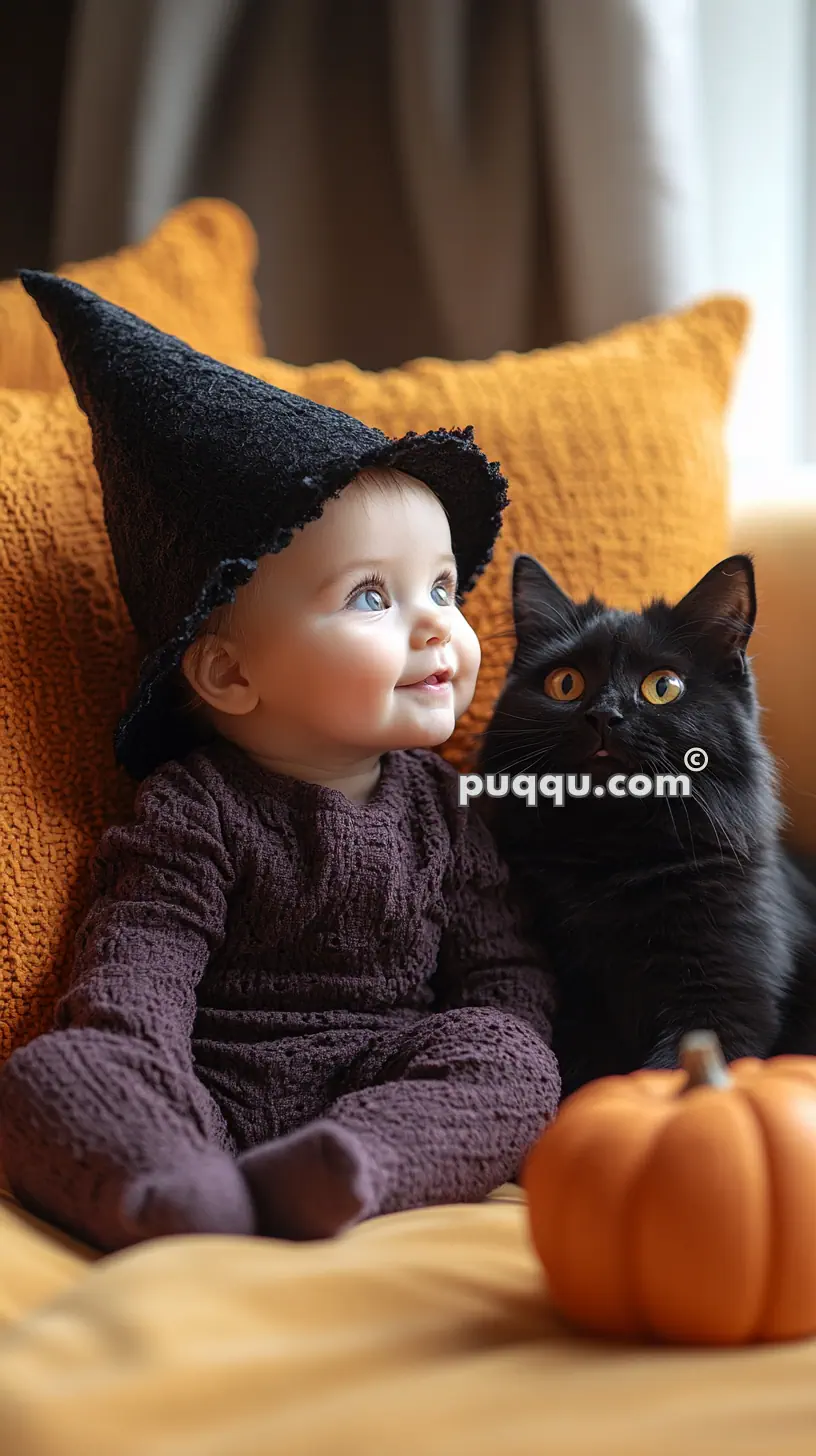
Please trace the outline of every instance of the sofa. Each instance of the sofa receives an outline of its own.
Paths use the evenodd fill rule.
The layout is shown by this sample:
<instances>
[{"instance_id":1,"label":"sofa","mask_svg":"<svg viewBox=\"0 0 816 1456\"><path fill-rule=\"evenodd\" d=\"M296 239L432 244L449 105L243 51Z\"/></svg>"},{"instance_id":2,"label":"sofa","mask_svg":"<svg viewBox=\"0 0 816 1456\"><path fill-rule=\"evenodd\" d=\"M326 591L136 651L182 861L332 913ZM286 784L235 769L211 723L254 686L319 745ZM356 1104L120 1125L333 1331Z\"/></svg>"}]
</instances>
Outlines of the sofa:
<instances>
[{"instance_id":1,"label":"sofa","mask_svg":"<svg viewBox=\"0 0 816 1456\"><path fill-rule=\"evenodd\" d=\"M195 1236L162 1239L104 1257L34 1216L0 1183L0 1448L5 1456L254 1455L278 1450L292 1456L528 1456L547 1450L577 1456L810 1454L816 1441L816 1341L721 1351L597 1340L567 1326L549 1301L545 1276L533 1252L521 1189L504 1186L482 1204L432 1207L374 1219L333 1241L302 1245L270 1240ZM769 742L778 756L792 847L805 858L816 853L816 771L810 746L816 667L807 636L814 615L816 510L778 504L737 514L730 509L723 423L749 313L740 299L710 299L662 319L641 321L588 344L461 364L424 359L374 377L342 361L302 369L264 358L252 285L256 244L249 222L228 204L205 198L178 208L146 242L106 260L65 268L90 286L231 364L364 417L389 432L469 423L509 476L513 501L495 561L468 609L486 649L478 699L446 752L459 767L470 762L512 650L507 597L510 559L517 549L537 554L573 593L593 590L626 607L657 593L677 596L730 549L754 553L760 601L754 655ZM87 898L87 858L104 824L127 812L133 790L111 763L110 734L139 658L109 560L87 432L48 341L15 283L0 283L0 815L6 842L0 876L0 1060L47 1026L70 969L71 944Z\"/></svg>"}]
</instances>

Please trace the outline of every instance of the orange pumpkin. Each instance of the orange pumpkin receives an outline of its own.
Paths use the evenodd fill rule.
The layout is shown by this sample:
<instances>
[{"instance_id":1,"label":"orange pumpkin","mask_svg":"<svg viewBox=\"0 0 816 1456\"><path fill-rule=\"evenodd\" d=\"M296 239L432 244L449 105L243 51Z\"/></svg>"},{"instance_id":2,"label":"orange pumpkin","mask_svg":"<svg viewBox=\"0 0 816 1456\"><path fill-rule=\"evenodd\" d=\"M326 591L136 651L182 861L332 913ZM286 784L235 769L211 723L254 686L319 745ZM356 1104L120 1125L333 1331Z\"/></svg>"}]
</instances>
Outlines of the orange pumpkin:
<instances>
[{"instance_id":1,"label":"orange pumpkin","mask_svg":"<svg viewBox=\"0 0 816 1456\"><path fill-rule=\"evenodd\" d=\"M697 1032L683 1040L680 1070L643 1072L591 1082L568 1098L527 1159L523 1175L533 1243L544 1265L553 1302L569 1320L593 1332L622 1337L653 1336L675 1342L726 1345L797 1338L816 1333L816 1057L745 1058L726 1067L715 1036Z\"/></svg>"}]
</instances>

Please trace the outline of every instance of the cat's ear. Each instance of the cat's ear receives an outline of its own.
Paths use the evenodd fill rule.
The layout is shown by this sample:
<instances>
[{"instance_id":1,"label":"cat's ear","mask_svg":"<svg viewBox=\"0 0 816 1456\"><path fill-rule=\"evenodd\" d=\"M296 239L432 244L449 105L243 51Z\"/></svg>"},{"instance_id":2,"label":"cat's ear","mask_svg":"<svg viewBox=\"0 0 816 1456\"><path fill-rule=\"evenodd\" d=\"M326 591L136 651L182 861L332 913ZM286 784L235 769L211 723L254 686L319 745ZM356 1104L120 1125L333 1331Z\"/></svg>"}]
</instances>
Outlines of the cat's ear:
<instances>
[{"instance_id":1,"label":"cat's ear","mask_svg":"<svg viewBox=\"0 0 816 1456\"><path fill-rule=\"evenodd\" d=\"M569 621L575 606L574 602L537 560L529 555L521 554L514 559L512 585L513 616L516 634L519 641L534 633L539 637L564 626Z\"/></svg>"},{"instance_id":2,"label":"cat's ear","mask_svg":"<svg viewBox=\"0 0 816 1456\"><path fill-rule=\"evenodd\" d=\"M672 616L696 638L709 640L723 655L744 654L755 623L757 605L753 564L749 555L730 556L712 568L673 608Z\"/></svg>"}]
</instances>

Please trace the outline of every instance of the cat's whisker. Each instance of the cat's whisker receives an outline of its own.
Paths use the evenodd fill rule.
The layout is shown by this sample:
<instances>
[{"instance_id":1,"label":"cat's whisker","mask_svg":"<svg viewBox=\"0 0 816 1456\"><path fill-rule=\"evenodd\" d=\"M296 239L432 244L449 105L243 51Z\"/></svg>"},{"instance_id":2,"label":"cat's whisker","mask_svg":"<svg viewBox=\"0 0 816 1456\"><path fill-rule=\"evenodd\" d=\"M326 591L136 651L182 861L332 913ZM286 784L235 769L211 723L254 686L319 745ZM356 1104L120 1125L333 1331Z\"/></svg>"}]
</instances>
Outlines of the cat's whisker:
<instances>
[{"instance_id":1,"label":"cat's whisker","mask_svg":"<svg viewBox=\"0 0 816 1456\"><path fill-rule=\"evenodd\" d=\"M706 814L716 835L718 827L723 834L730 848L735 862L744 876L744 866L743 857L737 849L720 814L716 813L715 806L707 803L702 785L699 785L699 792L696 800ZM710 786L713 792L718 793L716 786Z\"/></svg>"},{"instance_id":2,"label":"cat's whisker","mask_svg":"<svg viewBox=\"0 0 816 1456\"><path fill-rule=\"evenodd\" d=\"M507 766L500 771L511 776L516 773L539 771L544 765L546 759L542 760L538 751L531 754L529 750L524 750L521 757L510 761Z\"/></svg>"},{"instance_id":3,"label":"cat's whisker","mask_svg":"<svg viewBox=\"0 0 816 1456\"><path fill-rule=\"evenodd\" d=\"M725 865L725 858L718 830L722 828L728 841L729 838L720 821L719 816L713 817L700 792L695 797L695 802L699 804L713 831L721 863ZM694 834L688 807L685 796L681 796L681 802L686 816L695 868L699 870L694 841ZM672 767L666 754L662 754L664 771L672 772ZM732 853L735 853L733 845L731 844Z\"/></svg>"},{"instance_id":4,"label":"cat's whisker","mask_svg":"<svg viewBox=\"0 0 816 1456\"><path fill-rule=\"evenodd\" d=\"M477 738L482 738L513 734L520 735L526 734L540 736L540 726L537 728L495 728L477 731L473 736Z\"/></svg>"},{"instance_id":5,"label":"cat's whisker","mask_svg":"<svg viewBox=\"0 0 816 1456\"><path fill-rule=\"evenodd\" d=\"M487 635L481 637L481 643L489 643L515 638L516 635L514 627L511 627L506 629L502 629Z\"/></svg>"},{"instance_id":6,"label":"cat's whisker","mask_svg":"<svg viewBox=\"0 0 816 1456\"><path fill-rule=\"evenodd\" d=\"M707 802L703 784L697 782L697 792L694 796L694 801L700 808L710 824L716 840L721 862L726 862L720 837L721 832L731 851L732 860L744 874L742 860L730 836L721 816L714 805ZM687 802L683 798L684 808Z\"/></svg>"},{"instance_id":7,"label":"cat's whisker","mask_svg":"<svg viewBox=\"0 0 816 1456\"><path fill-rule=\"evenodd\" d=\"M540 718L517 713L511 713L504 709L501 710L501 719L510 719L516 721L528 723L535 725L536 731L541 733L542 730ZM487 731L497 731L495 729Z\"/></svg>"},{"instance_id":8,"label":"cat's whisker","mask_svg":"<svg viewBox=\"0 0 816 1456\"><path fill-rule=\"evenodd\" d=\"M699 872L699 864L697 859L694 838L694 834L688 809L685 798L681 796L681 801L686 817L688 827L692 858L694 864L695 870ZM718 839L718 845L721 861L723 859L721 846Z\"/></svg>"},{"instance_id":9,"label":"cat's whisker","mask_svg":"<svg viewBox=\"0 0 816 1456\"><path fill-rule=\"evenodd\" d=\"M501 736L505 740L502 745L502 764L499 772L504 773L510 772L509 764L519 761L516 759L506 757L512 754L515 747L522 756L533 760L539 757L546 757L546 752L541 743L541 732L528 728L514 728L488 730L480 736L484 739Z\"/></svg>"},{"instance_id":10,"label":"cat's whisker","mask_svg":"<svg viewBox=\"0 0 816 1456\"><path fill-rule=\"evenodd\" d=\"M554 626L559 626L569 633L573 633L579 625L579 620L575 614L570 614L564 610L556 608L555 604L549 604L545 609L533 603L526 602L524 608L524 614L529 625L535 624L544 626L550 629Z\"/></svg>"},{"instance_id":11,"label":"cat's whisker","mask_svg":"<svg viewBox=\"0 0 816 1456\"><path fill-rule=\"evenodd\" d=\"M664 801L666 805L674 834L678 844L682 848L682 839L678 830L677 826L671 806L671 801L668 796L664 796ZM653 777L657 777L660 771L660 767L654 760L647 758L645 762L646 769ZM693 852L693 834L692 837L692 854Z\"/></svg>"}]
</instances>

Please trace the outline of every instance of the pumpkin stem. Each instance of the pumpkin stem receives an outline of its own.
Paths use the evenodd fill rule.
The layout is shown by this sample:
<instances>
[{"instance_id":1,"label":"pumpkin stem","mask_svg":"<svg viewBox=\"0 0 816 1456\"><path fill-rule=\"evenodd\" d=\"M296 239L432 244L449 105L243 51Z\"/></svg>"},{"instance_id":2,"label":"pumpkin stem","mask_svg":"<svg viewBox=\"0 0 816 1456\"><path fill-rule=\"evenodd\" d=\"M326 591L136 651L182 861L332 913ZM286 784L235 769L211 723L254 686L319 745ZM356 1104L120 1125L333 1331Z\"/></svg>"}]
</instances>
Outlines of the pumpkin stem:
<instances>
[{"instance_id":1,"label":"pumpkin stem","mask_svg":"<svg viewBox=\"0 0 816 1456\"><path fill-rule=\"evenodd\" d=\"M701 1086L725 1088L732 1084L717 1036L712 1031L699 1031L687 1034L682 1039L680 1045L680 1063L688 1078L683 1093Z\"/></svg>"}]
</instances>

